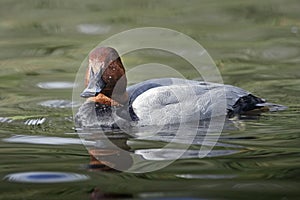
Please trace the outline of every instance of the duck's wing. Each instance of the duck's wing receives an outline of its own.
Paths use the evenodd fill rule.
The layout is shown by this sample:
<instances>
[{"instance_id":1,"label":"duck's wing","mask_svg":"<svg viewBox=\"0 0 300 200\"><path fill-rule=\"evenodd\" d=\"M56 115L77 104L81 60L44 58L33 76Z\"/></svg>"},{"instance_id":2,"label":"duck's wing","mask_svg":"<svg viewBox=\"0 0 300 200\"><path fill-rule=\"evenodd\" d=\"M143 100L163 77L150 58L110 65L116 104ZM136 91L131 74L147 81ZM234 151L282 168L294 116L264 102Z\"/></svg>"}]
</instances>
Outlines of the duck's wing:
<instances>
[{"instance_id":1,"label":"duck's wing","mask_svg":"<svg viewBox=\"0 0 300 200\"><path fill-rule=\"evenodd\" d=\"M225 86L220 84L217 84L201 82L192 83L185 82L185 84L180 84L182 83L172 85L153 87L146 90L135 98L132 103L132 109L139 119L139 123L144 125L165 124L177 123L202 119L209 118L220 115L227 115L226 93ZM218 110L218 113L213 111Z\"/></svg>"},{"instance_id":2,"label":"duck's wing","mask_svg":"<svg viewBox=\"0 0 300 200\"><path fill-rule=\"evenodd\" d=\"M267 103L264 99L254 96L249 92L235 86L206 82L172 78L166 78L162 79L152 79L127 88L130 95L130 106L139 119L147 119L146 122L149 121L150 116L153 124L161 122L155 119L163 119L164 113L166 117L172 116L172 121L181 120L183 116L188 122L192 118L203 119L213 117L217 115L224 115L228 114L231 117L238 114L248 114L251 110L259 113L267 111L281 110L287 108L278 104ZM217 110L219 112L213 112L213 110Z\"/></svg>"},{"instance_id":3,"label":"duck's wing","mask_svg":"<svg viewBox=\"0 0 300 200\"><path fill-rule=\"evenodd\" d=\"M131 104L138 96L142 94L148 90L159 87L168 86L174 86L182 89L183 88L193 88L193 92L197 95L199 96L207 92L218 89L220 94L222 90L222 88L225 92L228 105L228 109L231 109L233 105L237 102L239 98L249 95L250 93L240 88L229 85L226 85L215 83L200 81L189 80L176 78L162 78L158 79L151 79L128 87L127 89L130 99Z\"/></svg>"},{"instance_id":4,"label":"duck's wing","mask_svg":"<svg viewBox=\"0 0 300 200\"><path fill-rule=\"evenodd\" d=\"M191 80L176 78L160 78L158 79L152 79L148 80L129 86L127 89L128 94L130 98L129 103L130 104L140 95L144 93L146 91L150 89L164 86L179 85L197 85L205 83L203 82L202 82Z\"/></svg>"}]
</instances>

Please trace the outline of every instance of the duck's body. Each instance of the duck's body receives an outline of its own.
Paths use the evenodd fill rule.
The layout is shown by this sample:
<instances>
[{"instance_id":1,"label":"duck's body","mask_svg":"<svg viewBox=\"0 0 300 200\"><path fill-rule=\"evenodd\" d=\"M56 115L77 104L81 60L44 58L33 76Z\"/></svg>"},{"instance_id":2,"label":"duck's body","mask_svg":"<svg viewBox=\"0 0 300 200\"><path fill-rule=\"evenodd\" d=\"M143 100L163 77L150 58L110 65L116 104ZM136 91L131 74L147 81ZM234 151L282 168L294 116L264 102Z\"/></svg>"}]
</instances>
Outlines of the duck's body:
<instances>
[{"instance_id":1,"label":"duck's body","mask_svg":"<svg viewBox=\"0 0 300 200\"><path fill-rule=\"evenodd\" d=\"M101 93L94 92L95 96L86 101L80 108L76 116L76 124L80 127L108 127L117 128L120 123L125 123L139 125L158 125L178 123L206 119L222 115L226 115L230 117L237 115L244 114L250 111L257 110L264 111L272 109L283 108L278 105L266 103L264 99L259 98L240 88L229 85L173 78L152 79L130 86L124 92L124 82L127 82L124 69L124 75L115 80L121 80L122 84L121 90L117 88L116 97L123 100L120 104L116 102L112 90L109 97ZM89 84L89 92L91 87ZM107 99L111 101L107 103Z\"/></svg>"},{"instance_id":2,"label":"duck's body","mask_svg":"<svg viewBox=\"0 0 300 200\"><path fill-rule=\"evenodd\" d=\"M243 97L247 97L252 100L251 105L252 109L255 109L255 104L265 102L261 99L250 95L250 93L240 88L232 86L206 82L172 78L163 78L161 79L154 79L145 81L129 87L127 89L129 96L129 105L136 116L139 120L139 124L144 125L149 125L184 122L195 120L207 119L216 116L236 113L241 114L247 110L236 110L240 108L234 107L239 98ZM213 110L218 106L223 106L223 108L218 109L219 112L213 114Z\"/></svg>"}]
</instances>

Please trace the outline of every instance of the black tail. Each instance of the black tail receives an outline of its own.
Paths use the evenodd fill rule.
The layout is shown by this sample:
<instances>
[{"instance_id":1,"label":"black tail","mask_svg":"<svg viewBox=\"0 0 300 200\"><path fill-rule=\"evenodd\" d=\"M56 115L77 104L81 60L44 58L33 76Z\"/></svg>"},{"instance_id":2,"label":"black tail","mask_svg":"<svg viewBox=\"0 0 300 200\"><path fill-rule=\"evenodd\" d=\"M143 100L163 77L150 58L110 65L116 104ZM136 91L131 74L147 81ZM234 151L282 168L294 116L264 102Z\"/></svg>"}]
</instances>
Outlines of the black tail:
<instances>
[{"instance_id":1,"label":"black tail","mask_svg":"<svg viewBox=\"0 0 300 200\"><path fill-rule=\"evenodd\" d=\"M287 109L287 107L285 106L271 103L267 103L265 100L255 96L251 94L249 94L249 95L239 98L237 102L232 106L232 109L228 110L228 115L229 117L233 117L236 115L258 115L264 112L268 112L269 111L271 112L275 111L279 111Z\"/></svg>"}]
</instances>

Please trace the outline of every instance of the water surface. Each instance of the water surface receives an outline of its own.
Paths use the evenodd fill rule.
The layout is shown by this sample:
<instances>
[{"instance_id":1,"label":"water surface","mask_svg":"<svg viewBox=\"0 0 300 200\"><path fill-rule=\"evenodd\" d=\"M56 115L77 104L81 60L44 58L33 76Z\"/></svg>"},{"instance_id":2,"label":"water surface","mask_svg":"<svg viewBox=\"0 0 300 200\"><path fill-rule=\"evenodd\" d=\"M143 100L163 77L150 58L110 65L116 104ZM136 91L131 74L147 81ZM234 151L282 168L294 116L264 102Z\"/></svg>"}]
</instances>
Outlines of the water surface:
<instances>
[{"instance_id":1,"label":"water surface","mask_svg":"<svg viewBox=\"0 0 300 200\"><path fill-rule=\"evenodd\" d=\"M0 179L0 199L99 199L103 198L168 199L298 199L300 195L299 189L300 161L299 121L300 117L299 93L300 89L300 5L297 0L279 1L202 1L91 1L13 1L5 0L0 3L0 138ZM275 113L267 113L258 118L237 120L227 123L217 144L209 156L200 159L197 153L203 142L201 132L197 135L188 151L184 152L181 158L164 168L150 173L133 174L111 170L105 166L93 168L87 151L74 131L71 107L77 103L71 101L73 83L77 70L89 51L106 38L121 31L144 26L155 26L169 28L185 33L203 45L211 55L218 67L225 83L241 87L274 103L283 104L289 107L286 111ZM108 134L120 136L110 139L125 149L136 153L140 159L157 161L174 156L189 139L188 128L175 143L176 148L168 149L162 154L155 153L170 142L173 136L172 127L152 137L145 137L145 133L151 133L152 129L136 132L136 138L121 137L121 132ZM184 60L162 53L145 51L128 54L122 58L127 71L137 65L155 62L171 66L189 79L200 79ZM13 174L35 172L43 180L50 178L53 182L41 184L6 178ZM65 182L54 179L64 177L66 174L79 175L87 179ZM129 81L130 85L137 80L147 79L142 74L138 77ZM93 142L93 135L85 135ZM115 151L105 151L106 155Z\"/></svg>"}]
</instances>

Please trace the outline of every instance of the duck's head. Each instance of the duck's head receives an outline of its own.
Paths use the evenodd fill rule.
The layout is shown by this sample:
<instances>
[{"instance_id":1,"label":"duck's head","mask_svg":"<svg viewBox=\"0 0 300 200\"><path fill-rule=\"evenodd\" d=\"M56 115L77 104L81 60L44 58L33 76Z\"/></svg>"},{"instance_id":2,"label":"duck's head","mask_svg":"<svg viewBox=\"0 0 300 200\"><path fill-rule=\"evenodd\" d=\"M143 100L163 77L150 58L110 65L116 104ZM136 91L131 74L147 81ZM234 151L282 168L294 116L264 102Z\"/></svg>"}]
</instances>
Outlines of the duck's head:
<instances>
[{"instance_id":1,"label":"duck's head","mask_svg":"<svg viewBox=\"0 0 300 200\"><path fill-rule=\"evenodd\" d=\"M89 55L88 66L86 73L85 80L85 86L86 86L85 90L81 93L81 97L87 98L92 97L97 97L100 93L104 95L109 98L113 98L116 101L122 104L127 100L126 85L127 87L127 79L125 74L125 70L122 63L120 58L116 50L110 47L98 47L91 51Z\"/></svg>"}]
</instances>

